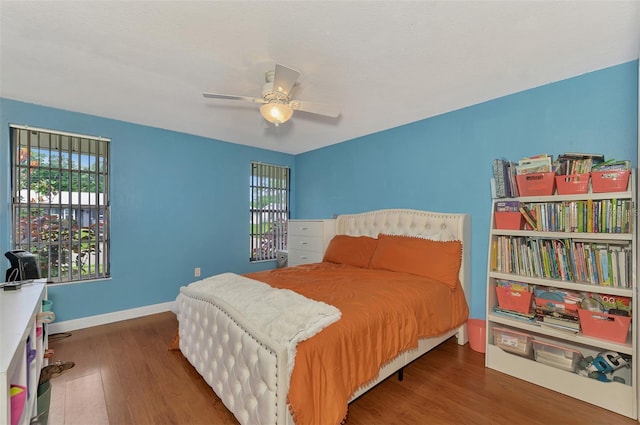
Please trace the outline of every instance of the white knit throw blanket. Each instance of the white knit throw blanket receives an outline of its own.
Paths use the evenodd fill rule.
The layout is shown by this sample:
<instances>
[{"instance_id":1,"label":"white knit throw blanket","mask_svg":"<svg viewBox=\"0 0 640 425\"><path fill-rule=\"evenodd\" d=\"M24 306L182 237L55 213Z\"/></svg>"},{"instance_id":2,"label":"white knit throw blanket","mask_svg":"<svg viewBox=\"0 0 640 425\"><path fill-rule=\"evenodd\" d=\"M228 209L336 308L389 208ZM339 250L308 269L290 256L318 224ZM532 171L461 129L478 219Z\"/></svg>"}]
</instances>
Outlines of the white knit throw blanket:
<instances>
[{"instance_id":1,"label":"white knit throw blanket","mask_svg":"<svg viewBox=\"0 0 640 425\"><path fill-rule=\"evenodd\" d=\"M291 290L274 288L265 283L232 273L225 273L191 283L186 287L181 287L181 293L188 296L208 299L213 302L218 298L230 305L242 315L243 319L251 323L254 328L260 330L288 350L288 373L290 378L294 363L297 344L313 336L326 327L340 319L341 313L339 309L325 303L309 299Z\"/></svg>"}]
</instances>

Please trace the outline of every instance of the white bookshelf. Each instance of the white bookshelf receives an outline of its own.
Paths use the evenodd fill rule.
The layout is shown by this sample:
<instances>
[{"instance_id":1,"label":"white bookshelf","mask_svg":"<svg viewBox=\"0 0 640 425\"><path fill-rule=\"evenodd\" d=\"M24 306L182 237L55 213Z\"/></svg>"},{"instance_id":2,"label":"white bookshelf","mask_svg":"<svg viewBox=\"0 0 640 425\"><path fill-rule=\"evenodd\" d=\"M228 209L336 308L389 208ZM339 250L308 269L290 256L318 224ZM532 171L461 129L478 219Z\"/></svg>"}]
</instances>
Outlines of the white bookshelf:
<instances>
[{"instance_id":1,"label":"white bookshelf","mask_svg":"<svg viewBox=\"0 0 640 425\"><path fill-rule=\"evenodd\" d=\"M24 425L29 424L32 417L36 415L37 408L36 403L39 372L43 365L46 345L42 336L36 337L37 321L37 313L41 312L42 302L46 295L46 282L36 282L23 285L20 289L11 291L0 290L0 423L12 424L10 390L11 385L19 385L28 388L29 394L17 424ZM28 363L26 346L28 337L31 342L31 347L36 350L36 356L34 362Z\"/></svg>"},{"instance_id":2,"label":"white bookshelf","mask_svg":"<svg viewBox=\"0 0 640 425\"><path fill-rule=\"evenodd\" d=\"M512 230L496 228L495 205L497 201L518 201L525 204L538 203L559 203L567 201L598 201L623 199L632 203L636 203L635 172L632 172L626 192L592 193L592 188L585 194L534 196L494 200L489 238L489 251L487 267L487 329L486 366L490 368L590 403L634 419L638 419L638 374L636 318L633 317L626 341L622 342L585 335L580 331L573 333L542 326L538 322L520 320L494 313L494 307L499 304L496 290L497 280L508 280L543 287L555 288L578 292L625 297L631 298L632 317L638 311L637 288L637 252L635 207L629 219L632 224L630 231L619 233L608 233L564 231L560 232L539 231L518 229ZM524 273L520 267L517 272L505 272L503 267L496 266L496 244L522 237L541 240L573 240L622 246L631 250L631 257L629 286L608 286L567 279L542 277L534 273ZM579 351L584 356L595 356L600 352L611 351L631 356L631 367L619 369L612 375L624 379L624 383L618 382L605 382L535 361L534 356L521 356L503 349L495 343L503 333L496 327L530 335L532 339Z\"/></svg>"}]
</instances>

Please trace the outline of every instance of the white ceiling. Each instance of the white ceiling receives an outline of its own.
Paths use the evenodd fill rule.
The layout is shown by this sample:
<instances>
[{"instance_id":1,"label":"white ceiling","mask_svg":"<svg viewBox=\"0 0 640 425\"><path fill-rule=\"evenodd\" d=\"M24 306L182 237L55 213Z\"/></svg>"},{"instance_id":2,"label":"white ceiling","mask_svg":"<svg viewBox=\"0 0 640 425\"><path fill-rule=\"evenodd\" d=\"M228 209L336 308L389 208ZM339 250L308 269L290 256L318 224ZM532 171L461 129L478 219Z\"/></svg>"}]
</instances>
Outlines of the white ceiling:
<instances>
[{"instance_id":1,"label":"white ceiling","mask_svg":"<svg viewBox=\"0 0 640 425\"><path fill-rule=\"evenodd\" d=\"M7 98L178 131L236 143L295 154L409 123L515 92L637 59L640 48L640 1L286 1L0 1L0 96ZM294 94L298 99L338 105L343 113L337 120L296 112L291 121L276 128L261 120L257 104L202 98L202 91L259 97L265 72L278 62L301 72Z\"/></svg>"}]
</instances>

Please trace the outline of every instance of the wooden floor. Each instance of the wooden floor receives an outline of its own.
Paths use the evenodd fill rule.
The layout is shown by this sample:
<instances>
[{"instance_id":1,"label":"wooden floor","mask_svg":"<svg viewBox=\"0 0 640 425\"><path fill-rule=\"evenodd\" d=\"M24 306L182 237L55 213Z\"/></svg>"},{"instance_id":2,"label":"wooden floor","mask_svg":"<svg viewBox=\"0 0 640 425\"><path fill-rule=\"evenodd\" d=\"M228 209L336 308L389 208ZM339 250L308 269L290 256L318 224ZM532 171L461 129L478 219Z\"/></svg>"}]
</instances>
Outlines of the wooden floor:
<instances>
[{"instance_id":1,"label":"wooden floor","mask_svg":"<svg viewBox=\"0 0 640 425\"><path fill-rule=\"evenodd\" d=\"M177 327L175 314L163 313L132 320L75 331L69 336L52 334L49 346L56 351L53 360L74 361L76 366L53 380L49 425L154 424L238 424L233 416L179 352L167 350ZM468 345L460 347L451 339L405 368L404 382L391 377L349 405L347 425L408 424L513 424L568 425L575 424L638 425L636 421L485 368L484 355L471 350Z\"/></svg>"}]
</instances>

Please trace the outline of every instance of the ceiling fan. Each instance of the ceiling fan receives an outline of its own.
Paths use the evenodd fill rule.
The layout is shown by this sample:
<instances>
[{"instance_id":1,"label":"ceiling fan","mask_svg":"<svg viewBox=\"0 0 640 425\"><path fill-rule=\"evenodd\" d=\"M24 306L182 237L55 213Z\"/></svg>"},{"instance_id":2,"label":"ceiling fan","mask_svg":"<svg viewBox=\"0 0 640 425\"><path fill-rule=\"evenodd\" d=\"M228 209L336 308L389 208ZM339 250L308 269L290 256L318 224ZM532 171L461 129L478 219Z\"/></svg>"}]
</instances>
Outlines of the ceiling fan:
<instances>
[{"instance_id":1,"label":"ceiling fan","mask_svg":"<svg viewBox=\"0 0 640 425\"><path fill-rule=\"evenodd\" d=\"M318 103L292 99L291 92L299 76L299 72L280 64L276 64L275 69L265 72L265 83L262 88L262 98L256 98L241 96L210 93L203 93L204 98L209 98L246 101L261 104L260 111L263 118L277 126L289 120L292 116L294 111L301 111L336 118L340 115L340 111L336 108L329 105Z\"/></svg>"}]
</instances>

